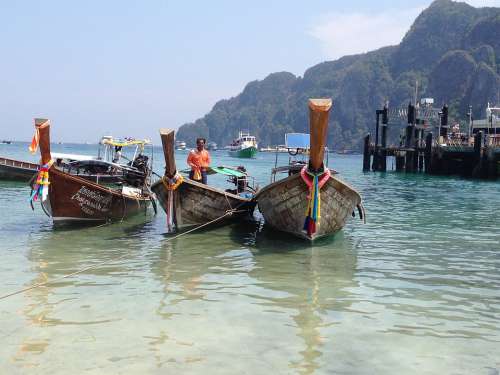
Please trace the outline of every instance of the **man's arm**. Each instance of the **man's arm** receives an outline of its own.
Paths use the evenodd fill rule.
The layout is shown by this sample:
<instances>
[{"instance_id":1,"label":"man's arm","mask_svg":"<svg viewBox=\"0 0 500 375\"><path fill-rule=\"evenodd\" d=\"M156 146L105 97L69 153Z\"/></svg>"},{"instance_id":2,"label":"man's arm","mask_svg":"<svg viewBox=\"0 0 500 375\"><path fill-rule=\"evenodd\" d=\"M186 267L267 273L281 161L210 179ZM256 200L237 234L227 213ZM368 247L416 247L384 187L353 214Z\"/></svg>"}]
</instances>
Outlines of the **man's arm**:
<instances>
[{"instance_id":1,"label":"man's arm","mask_svg":"<svg viewBox=\"0 0 500 375\"><path fill-rule=\"evenodd\" d=\"M211 162L211 157L209 152L207 150L207 155L206 162L207 166L206 164L207 167L210 166Z\"/></svg>"},{"instance_id":2,"label":"man's arm","mask_svg":"<svg viewBox=\"0 0 500 375\"><path fill-rule=\"evenodd\" d=\"M188 155L187 162L187 163L190 167L194 168L196 167L194 163L193 162L193 151L191 150Z\"/></svg>"}]
</instances>

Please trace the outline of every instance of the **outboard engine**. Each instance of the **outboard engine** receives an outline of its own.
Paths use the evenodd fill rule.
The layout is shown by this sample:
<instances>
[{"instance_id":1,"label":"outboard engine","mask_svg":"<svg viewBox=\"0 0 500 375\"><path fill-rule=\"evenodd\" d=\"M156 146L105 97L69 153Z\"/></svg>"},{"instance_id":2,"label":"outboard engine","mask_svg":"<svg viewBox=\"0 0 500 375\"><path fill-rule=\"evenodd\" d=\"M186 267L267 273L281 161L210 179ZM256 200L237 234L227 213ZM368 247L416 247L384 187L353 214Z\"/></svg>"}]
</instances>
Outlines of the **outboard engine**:
<instances>
[{"instance_id":1,"label":"outboard engine","mask_svg":"<svg viewBox=\"0 0 500 375\"><path fill-rule=\"evenodd\" d=\"M140 154L130 163L129 163L132 169L128 169L124 170L124 178L126 182L130 185L136 187L142 187L147 176L149 171L148 164L148 156Z\"/></svg>"},{"instance_id":2,"label":"outboard engine","mask_svg":"<svg viewBox=\"0 0 500 375\"><path fill-rule=\"evenodd\" d=\"M133 160L133 161L131 166L145 173L148 171L148 156L140 154Z\"/></svg>"}]
</instances>

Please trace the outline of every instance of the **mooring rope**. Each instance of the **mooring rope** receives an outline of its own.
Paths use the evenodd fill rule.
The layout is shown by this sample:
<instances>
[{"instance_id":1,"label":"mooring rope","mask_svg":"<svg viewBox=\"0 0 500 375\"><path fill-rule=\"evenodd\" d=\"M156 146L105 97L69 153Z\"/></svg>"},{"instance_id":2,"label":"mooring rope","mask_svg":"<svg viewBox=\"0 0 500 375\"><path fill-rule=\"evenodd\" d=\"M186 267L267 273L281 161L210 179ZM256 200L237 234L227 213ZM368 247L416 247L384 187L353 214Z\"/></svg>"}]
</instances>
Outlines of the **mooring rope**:
<instances>
[{"instance_id":1,"label":"mooring rope","mask_svg":"<svg viewBox=\"0 0 500 375\"><path fill-rule=\"evenodd\" d=\"M41 287L51 284L55 283L68 278L85 272L116 261L126 258L129 254L128 253L121 256L104 261L84 268L79 270L45 282L38 283L22 289L0 296L0 300L32 290ZM209 225L235 213L244 212L246 210L237 210L236 209L227 210L225 214L215 219L172 237L168 238L166 241L168 242L195 231Z\"/></svg>"}]
</instances>

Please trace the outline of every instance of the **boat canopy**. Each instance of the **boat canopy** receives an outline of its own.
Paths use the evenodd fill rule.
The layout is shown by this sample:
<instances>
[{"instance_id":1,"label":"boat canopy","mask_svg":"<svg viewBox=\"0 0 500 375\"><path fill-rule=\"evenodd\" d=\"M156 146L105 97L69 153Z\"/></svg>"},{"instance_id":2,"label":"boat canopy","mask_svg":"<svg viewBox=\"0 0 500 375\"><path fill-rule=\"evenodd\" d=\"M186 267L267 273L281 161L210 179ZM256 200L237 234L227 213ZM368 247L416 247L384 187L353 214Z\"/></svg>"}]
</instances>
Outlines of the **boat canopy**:
<instances>
[{"instance_id":1,"label":"boat canopy","mask_svg":"<svg viewBox=\"0 0 500 375\"><path fill-rule=\"evenodd\" d=\"M240 178L247 176L247 174L233 167L230 167L220 166L218 167L209 167L207 170L207 174L211 175L216 174L221 174L227 176L231 176L235 177ZM191 171L191 169L183 169L185 170L181 170L181 173L189 174Z\"/></svg>"},{"instance_id":2,"label":"boat canopy","mask_svg":"<svg viewBox=\"0 0 500 375\"><path fill-rule=\"evenodd\" d=\"M61 159L79 161L84 161L96 159L95 157L89 155L73 154L59 153L53 152L51 153L52 159Z\"/></svg>"},{"instance_id":3,"label":"boat canopy","mask_svg":"<svg viewBox=\"0 0 500 375\"><path fill-rule=\"evenodd\" d=\"M210 168L212 172L218 173L221 174L228 176L232 176L240 178L246 176L246 174L236 169L235 169L228 167L224 167L220 166L222 167L212 167Z\"/></svg>"},{"instance_id":4,"label":"boat canopy","mask_svg":"<svg viewBox=\"0 0 500 375\"><path fill-rule=\"evenodd\" d=\"M285 142L286 148L291 149L309 149L310 147L310 135L305 133L288 133L286 134L285 135Z\"/></svg>"},{"instance_id":5,"label":"boat canopy","mask_svg":"<svg viewBox=\"0 0 500 375\"><path fill-rule=\"evenodd\" d=\"M122 140L120 139L115 139L107 137L103 137L102 141L100 142L104 145L108 145L122 147L132 146L137 145L141 145L143 146L152 142L148 139L143 140L129 139Z\"/></svg>"}]
</instances>

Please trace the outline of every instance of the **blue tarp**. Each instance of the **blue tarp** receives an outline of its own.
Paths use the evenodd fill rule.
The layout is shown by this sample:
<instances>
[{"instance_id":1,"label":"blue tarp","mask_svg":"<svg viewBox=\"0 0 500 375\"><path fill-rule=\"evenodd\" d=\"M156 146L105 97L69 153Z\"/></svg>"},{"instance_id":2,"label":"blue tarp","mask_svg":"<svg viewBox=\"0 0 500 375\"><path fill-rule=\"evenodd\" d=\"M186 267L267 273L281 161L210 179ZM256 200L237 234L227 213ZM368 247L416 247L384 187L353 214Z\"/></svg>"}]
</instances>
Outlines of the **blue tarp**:
<instances>
[{"instance_id":1,"label":"blue tarp","mask_svg":"<svg viewBox=\"0 0 500 375\"><path fill-rule=\"evenodd\" d=\"M309 134L301 133L289 133L285 134L285 143L287 148L292 149L309 149L310 147L310 136Z\"/></svg>"}]
</instances>

